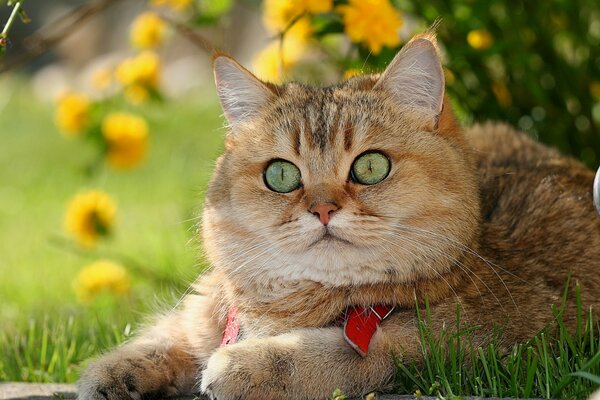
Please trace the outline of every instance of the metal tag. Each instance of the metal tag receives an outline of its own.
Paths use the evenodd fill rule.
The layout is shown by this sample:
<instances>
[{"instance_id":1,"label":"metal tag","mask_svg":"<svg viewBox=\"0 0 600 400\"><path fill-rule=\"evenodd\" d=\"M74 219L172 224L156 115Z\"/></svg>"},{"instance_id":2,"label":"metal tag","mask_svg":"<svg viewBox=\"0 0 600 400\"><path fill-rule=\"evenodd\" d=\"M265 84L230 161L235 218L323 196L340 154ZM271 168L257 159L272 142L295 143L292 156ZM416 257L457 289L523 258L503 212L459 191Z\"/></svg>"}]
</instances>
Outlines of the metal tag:
<instances>
[{"instance_id":1,"label":"metal tag","mask_svg":"<svg viewBox=\"0 0 600 400\"><path fill-rule=\"evenodd\" d=\"M600 167L599 167L596 174L593 186L593 197L595 206L598 213L600 214Z\"/></svg>"}]
</instances>

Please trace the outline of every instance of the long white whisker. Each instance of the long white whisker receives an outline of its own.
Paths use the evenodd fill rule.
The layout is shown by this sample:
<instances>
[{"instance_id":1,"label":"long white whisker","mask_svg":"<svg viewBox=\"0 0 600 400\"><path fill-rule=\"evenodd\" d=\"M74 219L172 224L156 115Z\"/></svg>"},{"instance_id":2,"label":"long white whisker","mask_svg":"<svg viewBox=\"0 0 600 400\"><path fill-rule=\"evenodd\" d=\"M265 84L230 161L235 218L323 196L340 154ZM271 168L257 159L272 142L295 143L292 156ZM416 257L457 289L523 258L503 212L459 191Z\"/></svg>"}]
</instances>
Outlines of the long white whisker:
<instances>
[{"instance_id":1,"label":"long white whisker","mask_svg":"<svg viewBox=\"0 0 600 400\"><path fill-rule=\"evenodd\" d=\"M457 301L460 305L461 309L465 310L465 314L467 313L457 293L449 282L444 278L442 274L435 270L433 270L446 284L452 292ZM397 237L404 241L404 244L412 244L413 246L418 248L415 243L411 243L411 242L406 240L410 238L406 238L399 236ZM410 250L404 249L409 251L412 256L418 258L422 261L427 261L420 256ZM399 243L397 243L383 239L385 241L395 246L399 246ZM425 254L422 255L425 256Z\"/></svg>"},{"instance_id":2,"label":"long white whisker","mask_svg":"<svg viewBox=\"0 0 600 400\"><path fill-rule=\"evenodd\" d=\"M470 254L475 256L482 260L493 272L502 284L510 298L516 310L520 315L520 311L509 289L504 280L489 261L467 246L444 235L418 228L400 224L396 224L395 227L411 233L421 234L432 239L438 238L448 244L453 245L466 251ZM509 273L509 272L497 266L505 272Z\"/></svg>"}]
</instances>

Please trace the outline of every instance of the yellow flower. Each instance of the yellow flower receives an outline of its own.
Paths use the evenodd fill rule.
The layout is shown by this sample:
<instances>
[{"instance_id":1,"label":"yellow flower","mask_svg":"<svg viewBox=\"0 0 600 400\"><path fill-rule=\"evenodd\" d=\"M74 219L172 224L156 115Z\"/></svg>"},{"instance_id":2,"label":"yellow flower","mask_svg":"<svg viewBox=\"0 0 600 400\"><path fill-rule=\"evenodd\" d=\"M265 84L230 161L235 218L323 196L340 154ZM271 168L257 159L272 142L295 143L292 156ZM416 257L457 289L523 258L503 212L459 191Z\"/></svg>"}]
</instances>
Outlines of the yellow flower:
<instances>
[{"instance_id":1,"label":"yellow flower","mask_svg":"<svg viewBox=\"0 0 600 400\"><path fill-rule=\"evenodd\" d=\"M467 37L467 41L469 45L473 48L477 50L485 50L492 46L493 42L493 38L491 34L487 30L483 29L476 29L478 30L473 30L468 33Z\"/></svg>"},{"instance_id":2,"label":"yellow flower","mask_svg":"<svg viewBox=\"0 0 600 400\"><path fill-rule=\"evenodd\" d=\"M280 46L280 41L275 41L270 44L260 52L256 56L253 63L253 72L261 79L275 83L281 83L284 79L289 71L299 60L304 51L306 44L305 40L301 37L286 34L284 37L283 46Z\"/></svg>"},{"instance_id":3,"label":"yellow flower","mask_svg":"<svg viewBox=\"0 0 600 400\"><path fill-rule=\"evenodd\" d=\"M125 89L125 96L130 103L137 105L144 103L149 97L149 93L147 89L142 86L138 85L132 85Z\"/></svg>"},{"instance_id":4,"label":"yellow flower","mask_svg":"<svg viewBox=\"0 0 600 400\"><path fill-rule=\"evenodd\" d=\"M192 0L150 0L150 4L154 6L166 6L176 11L181 11L186 9L192 4Z\"/></svg>"},{"instance_id":5,"label":"yellow flower","mask_svg":"<svg viewBox=\"0 0 600 400\"><path fill-rule=\"evenodd\" d=\"M120 296L126 295L129 292L131 284L126 270L120 265L107 260L99 260L85 267L80 271L73 284L78 300L82 302L87 302L91 300L100 293L105 292Z\"/></svg>"},{"instance_id":6,"label":"yellow flower","mask_svg":"<svg viewBox=\"0 0 600 400\"><path fill-rule=\"evenodd\" d=\"M126 113L111 113L104 118L101 129L107 145L107 161L113 167L119 169L125 169L130 168L136 165L142 160L146 153L147 148L148 126L145 120L138 116Z\"/></svg>"},{"instance_id":7,"label":"yellow flower","mask_svg":"<svg viewBox=\"0 0 600 400\"><path fill-rule=\"evenodd\" d=\"M291 22L302 14L304 10L300 1L290 0L264 0L264 11L263 18L265 26L270 30L274 32L280 32L286 29Z\"/></svg>"},{"instance_id":8,"label":"yellow flower","mask_svg":"<svg viewBox=\"0 0 600 400\"><path fill-rule=\"evenodd\" d=\"M333 0L303 0L306 11L314 14L319 13L325 13L331 11L333 8Z\"/></svg>"},{"instance_id":9,"label":"yellow flower","mask_svg":"<svg viewBox=\"0 0 600 400\"><path fill-rule=\"evenodd\" d=\"M70 202L67 208L65 219L65 227L68 232L73 235L80 244L87 247L93 246L99 237L108 235L111 231L114 224L116 210L116 206L113 200L106 194L102 192L93 190L81 193L75 196Z\"/></svg>"},{"instance_id":10,"label":"yellow flower","mask_svg":"<svg viewBox=\"0 0 600 400\"><path fill-rule=\"evenodd\" d=\"M285 34L283 38L283 46L281 46L279 40L271 42L270 44L255 56L253 63L253 70L259 78L275 83L281 83L288 72L300 59L304 53L307 46L311 31L310 21L306 18L302 18L295 23Z\"/></svg>"},{"instance_id":11,"label":"yellow flower","mask_svg":"<svg viewBox=\"0 0 600 400\"><path fill-rule=\"evenodd\" d=\"M362 71L359 69L355 68L351 68L344 71L343 78L345 80L347 80L353 77L359 76L362 75Z\"/></svg>"},{"instance_id":12,"label":"yellow flower","mask_svg":"<svg viewBox=\"0 0 600 400\"><path fill-rule=\"evenodd\" d=\"M137 48L144 49L156 47L161 45L164 39L166 31L166 24L156 13L150 12L145 12L137 17L132 24L130 32L130 40L133 46Z\"/></svg>"},{"instance_id":13,"label":"yellow flower","mask_svg":"<svg viewBox=\"0 0 600 400\"><path fill-rule=\"evenodd\" d=\"M324 13L332 10L333 6L333 0L264 0L263 18L265 26L272 32L277 33L284 31L295 19L306 13Z\"/></svg>"},{"instance_id":14,"label":"yellow flower","mask_svg":"<svg viewBox=\"0 0 600 400\"><path fill-rule=\"evenodd\" d=\"M299 42L297 43L307 42L310 37L312 33L312 28L308 17L304 17L300 19L286 32L284 37L292 41L295 40Z\"/></svg>"},{"instance_id":15,"label":"yellow flower","mask_svg":"<svg viewBox=\"0 0 600 400\"><path fill-rule=\"evenodd\" d=\"M160 62L158 56L153 52L149 51L145 51L134 57L126 59L117 67L115 75L117 80L124 86L139 85L148 88L156 88L158 84L160 72Z\"/></svg>"},{"instance_id":16,"label":"yellow flower","mask_svg":"<svg viewBox=\"0 0 600 400\"><path fill-rule=\"evenodd\" d=\"M342 16L346 33L353 42L362 43L368 47L372 53L379 54L383 46L394 47L400 44L398 32L403 23L400 13L394 8L388 0L350 0L348 5L338 6L336 9Z\"/></svg>"},{"instance_id":17,"label":"yellow flower","mask_svg":"<svg viewBox=\"0 0 600 400\"><path fill-rule=\"evenodd\" d=\"M91 82L93 87L98 90L104 90L108 89L111 85L113 80L113 73L110 69L106 68L99 68L92 73Z\"/></svg>"},{"instance_id":18,"label":"yellow flower","mask_svg":"<svg viewBox=\"0 0 600 400\"><path fill-rule=\"evenodd\" d=\"M90 101L86 96L78 93L71 92L63 95L58 99L57 110L55 119L60 131L69 136L76 136L82 132L86 127L89 121Z\"/></svg>"},{"instance_id":19,"label":"yellow flower","mask_svg":"<svg viewBox=\"0 0 600 400\"><path fill-rule=\"evenodd\" d=\"M285 70L290 66L282 58L278 42L273 42L257 54L254 59L253 64L253 71L259 79L276 83L281 83L285 74Z\"/></svg>"}]
</instances>

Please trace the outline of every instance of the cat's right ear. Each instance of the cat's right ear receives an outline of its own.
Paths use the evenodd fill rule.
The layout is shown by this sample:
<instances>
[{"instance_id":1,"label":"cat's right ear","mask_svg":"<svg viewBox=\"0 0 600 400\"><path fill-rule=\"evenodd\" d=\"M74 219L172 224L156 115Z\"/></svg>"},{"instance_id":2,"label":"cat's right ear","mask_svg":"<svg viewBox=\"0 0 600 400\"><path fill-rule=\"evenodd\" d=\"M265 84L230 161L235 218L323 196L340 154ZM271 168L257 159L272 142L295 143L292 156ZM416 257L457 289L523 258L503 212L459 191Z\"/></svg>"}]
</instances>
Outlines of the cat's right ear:
<instances>
[{"instance_id":1,"label":"cat's right ear","mask_svg":"<svg viewBox=\"0 0 600 400\"><path fill-rule=\"evenodd\" d=\"M213 67L217 92L219 98L226 117L230 126L233 126L258 113L265 103L274 96L273 90L257 78L250 72L239 64L229 56L222 54L216 54L213 60Z\"/></svg>"},{"instance_id":2,"label":"cat's right ear","mask_svg":"<svg viewBox=\"0 0 600 400\"><path fill-rule=\"evenodd\" d=\"M407 107L422 111L431 116L435 126L443 109L444 93L444 76L435 37L432 33L426 33L415 37L405 45L394 58L376 83L375 88L381 88L387 91L400 106Z\"/></svg>"}]
</instances>

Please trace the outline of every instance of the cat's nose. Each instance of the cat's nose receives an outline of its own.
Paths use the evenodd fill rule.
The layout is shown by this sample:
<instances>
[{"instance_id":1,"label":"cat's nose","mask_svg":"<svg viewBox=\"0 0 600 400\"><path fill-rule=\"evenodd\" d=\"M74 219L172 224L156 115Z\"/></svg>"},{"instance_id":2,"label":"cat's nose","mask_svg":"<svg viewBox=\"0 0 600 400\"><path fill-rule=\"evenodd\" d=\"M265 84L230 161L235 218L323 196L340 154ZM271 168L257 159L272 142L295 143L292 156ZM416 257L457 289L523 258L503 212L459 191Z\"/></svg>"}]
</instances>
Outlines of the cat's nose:
<instances>
[{"instance_id":1,"label":"cat's nose","mask_svg":"<svg viewBox=\"0 0 600 400\"><path fill-rule=\"evenodd\" d=\"M336 204L332 203L321 203L311 207L309 210L312 214L318 217L320 221L323 225L327 225L332 217L334 212L340 208Z\"/></svg>"}]
</instances>

